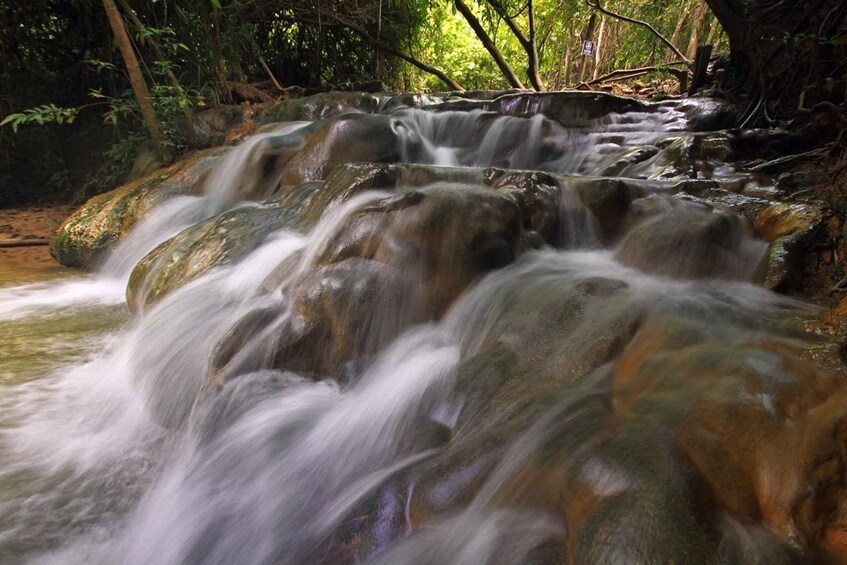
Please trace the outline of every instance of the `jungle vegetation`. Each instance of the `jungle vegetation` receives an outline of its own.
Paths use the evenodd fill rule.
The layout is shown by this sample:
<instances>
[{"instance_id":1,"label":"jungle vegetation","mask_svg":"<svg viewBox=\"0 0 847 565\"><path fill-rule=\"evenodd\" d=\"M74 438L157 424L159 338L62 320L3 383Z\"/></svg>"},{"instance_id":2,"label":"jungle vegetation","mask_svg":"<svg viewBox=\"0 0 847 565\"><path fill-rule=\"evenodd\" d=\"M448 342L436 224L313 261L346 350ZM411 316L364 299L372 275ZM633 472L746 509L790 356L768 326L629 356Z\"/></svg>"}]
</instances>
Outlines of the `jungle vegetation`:
<instances>
[{"instance_id":1,"label":"jungle vegetation","mask_svg":"<svg viewBox=\"0 0 847 565\"><path fill-rule=\"evenodd\" d=\"M428 91L524 88L536 89L597 88L610 79L635 79L658 84L691 71L699 44L713 45L715 67L726 67L719 87L748 101L745 122L776 119L781 111L844 101L847 3L836 0L812 0L801 10L787 0L319 0L0 0L0 204L75 191L77 199L115 185L127 172L139 145L151 139L164 162L196 144L187 126L194 113L215 105L265 101L326 89L353 89L368 85L406 91ZM583 54L584 40L594 43L590 55Z\"/></svg>"}]
</instances>

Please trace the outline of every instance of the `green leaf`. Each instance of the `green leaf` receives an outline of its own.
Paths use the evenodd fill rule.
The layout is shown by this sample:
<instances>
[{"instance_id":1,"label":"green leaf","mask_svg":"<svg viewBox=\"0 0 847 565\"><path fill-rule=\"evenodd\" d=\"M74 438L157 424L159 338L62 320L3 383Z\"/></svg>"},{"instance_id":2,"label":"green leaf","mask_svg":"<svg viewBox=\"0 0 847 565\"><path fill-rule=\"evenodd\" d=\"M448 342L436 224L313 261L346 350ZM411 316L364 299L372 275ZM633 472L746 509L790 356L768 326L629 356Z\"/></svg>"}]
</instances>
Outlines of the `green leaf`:
<instances>
[{"instance_id":1,"label":"green leaf","mask_svg":"<svg viewBox=\"0 0 847 565\"><path fill-rule=\"evenodd\" d=\"M11 114L7 116L1 121L0 122L0 126L3 126L13 122L23 115L20 114Z\"/></svg>"}]
</instances>

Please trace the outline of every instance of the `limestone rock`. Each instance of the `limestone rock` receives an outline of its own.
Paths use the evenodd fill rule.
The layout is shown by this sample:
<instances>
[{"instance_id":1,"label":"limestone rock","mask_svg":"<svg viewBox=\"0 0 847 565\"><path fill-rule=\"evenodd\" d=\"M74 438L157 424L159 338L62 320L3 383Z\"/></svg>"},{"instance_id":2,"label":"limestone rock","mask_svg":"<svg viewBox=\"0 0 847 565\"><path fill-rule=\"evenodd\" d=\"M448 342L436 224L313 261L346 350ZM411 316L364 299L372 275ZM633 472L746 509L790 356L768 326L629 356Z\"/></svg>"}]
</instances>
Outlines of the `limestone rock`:
<instances>
[{"instance_id":1,"label":"limestone rock","mask_svg":"<svg viewBox=\"0 0 847 565\"><path fill-rule=\"evenodd\" d=\"M703 205L676 199L662 199L653 197L643 200L640 207L641 219L636 216L635 223L621 242L614 256L623 264L649 273L678 278L736 278L744 280L750 277L761 255L760 247L745 232L744 226L737 216Z\"/></svg>"},{"instance_id":2,"label":"limestone rock","mask_svg":"<svg viewBox=\"0 0 847 565\"><path fill-rule=\"evenodd\" d=\"M812 250L820 231L824 226L825 213L821 208L812 204L789 203L779 203L766 208L757 218L754 225L756 234L769 243L766 260L759 268L758 278L766 288L783 292L789 291L805 271L806 262L815 256Z\"/></svg>"},{"instance_id":3,"label":"limestone rock","mask_svg":"<svg viewBox=\"0 0 847 565\"><path fill-rule=\"evenodd\" d=\"M104 254L111 250L130 230L138 221L142 219L157 205L174 196L198 193L202 187L203 181L227 149L217 148L198 152L164 169L159 170L143 178L106 193L93 197L73 214L67 218L52 237L50 248L51 255L63 266L92 268Z\"/></svg>"},{"instance_id":4,"label":"limestone rock","mask_svg":"<svg viewBox=\"0 0 847 565\"><path fill-rule=\"evenodd\" d=\"M290 315L280 312L268 315L278 325L271 330L277 335L274 366L309 375L341 374L346 363L363 361L411 323L437 319L470 284L484 274L514 261L524 248L521 212L514 197L494 190L457 185L437 184L412 190L406 189L363 206L344 220L326 247L300 258L300 265L283 265L284 274L279 275L285 296L290 300ZM241 374L249 365L242 364L258 357L255 352L239 350L239 346L221 343L217 366L229 365L224 373ZM231 337L245 344L246 325Z\"/></svg>"},{"instance_id":5,"label":"limestone rock","mask_svg":"<svg viewBox=\"0 0 847 565\"><path fill-rule=\"evenodd\" d=\"M374 113L379 106L380 98L372 94L361 92L325 92L306 97L282 100L265 107L258 109L256 117L257 122L263 124L292 121L313 120L334 117L347 113L355 112L362 113Z\"/></svg>"},{"instance_id":6,"label":"limestone rock","mask_svg":"<svg viewBox=\"0 0 847 565\"><path fill-rule=\"evenodd\" d=\"M155 248L138 263L132 272L127 289L127 303L133 311L140 311L149 307L177 288L184 285L213 268L236 262L254 250L265 241L269 234L282 228L293 226L297 219L296 210L271 206L246 206L232 210L183 230L178 235Z\"/></svg>"}]
</instances>

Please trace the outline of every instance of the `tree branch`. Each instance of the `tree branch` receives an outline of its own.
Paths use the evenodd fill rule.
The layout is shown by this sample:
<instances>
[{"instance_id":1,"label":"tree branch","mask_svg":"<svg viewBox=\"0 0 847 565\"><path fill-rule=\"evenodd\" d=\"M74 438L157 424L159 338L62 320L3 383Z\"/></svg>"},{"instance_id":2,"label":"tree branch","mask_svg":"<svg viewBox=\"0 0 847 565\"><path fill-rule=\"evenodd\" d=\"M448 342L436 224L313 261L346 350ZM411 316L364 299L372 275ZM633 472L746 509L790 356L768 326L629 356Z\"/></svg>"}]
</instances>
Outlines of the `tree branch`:
<instances>
[{"instance_id":1,"label":"tree branch","mask_svg":"<svg viewBox=\"0 0 847 565\"><path fill-rule=\"evenodd\" d=\"M462 86L440 70L425 63L372 37L365 29L352 22L337 19L340 25L346 27L360 36L366 41L384 52L404 60L424 71L438 77L440 79L451 88L455 90L464 92L466 90Z\"/></svg>"},{"instance_id":2,"label":"tree branch","mask_svg":"<svg viewBox=\"0 0 847 565\"><path fill-rule=\"evenodd\" d=\"M498 67L511 86L517 88L524 89L525 87L512 69L471 10L463 0L453 0L454 5L471 27Z\"/></svg>"},{"instance_id":3,"label":"tree branch","mask_svg":"<svg viewBox=\"0 0 847 565\"><path fill-rule=\"evenodd\" d=\"M691 61L675 46L657 30L652 25L647 22L635 19L607 10L601 5L600 0L585 0L588 5L604 14L617 19L645 27L649 30L656 36L678 56L681 60L690 65Z\"/></svg>"},{"instance_id":4,"label":"tree branch","mask_svg":"<svg viewBox=\"0 0 847 565\"><path fill-rule=\"evenodd\" d=\"M544 86L539 72L538 53L536 41L536 36L533 1L529 0L523 9L515 15L509 15L505 7L500 0L488 0L488 3L506 24L516 38L527 54L528 60L528 70L527 75L535 90L540 91L544 91ZM529 37L527 37L515 22L514 18L528 9Z\"/></svg>"}]
</instances>

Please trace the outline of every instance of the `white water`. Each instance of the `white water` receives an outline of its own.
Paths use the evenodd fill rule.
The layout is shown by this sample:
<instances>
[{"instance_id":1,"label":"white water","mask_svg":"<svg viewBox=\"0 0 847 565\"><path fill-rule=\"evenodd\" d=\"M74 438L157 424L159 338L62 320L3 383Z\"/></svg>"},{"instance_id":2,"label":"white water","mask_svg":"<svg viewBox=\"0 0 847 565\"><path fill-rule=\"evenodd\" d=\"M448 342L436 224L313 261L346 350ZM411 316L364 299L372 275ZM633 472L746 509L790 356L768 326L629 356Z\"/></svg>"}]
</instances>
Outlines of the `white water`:
<instances>
[{"instance_id":1,"label":"white water","mask_svg":"<svg viewBox=\"0 0 847 565\"><path fill-rule=\"evenodd\" d=\"M41 563L240 564L336 562L350 559L330 553L353 520L376 504L385 516L370 533L375 544L356 558L383 563L522 563L539 545L568 535L563 522L545 510L517 504L513 493L522 471L555 434L578 432L583 413L579 399L547 410L506 446L501 460L475 479L482 481L478 494L459 512L417 529L410 511L416 483L414 469L437 458L446 448L441 436L459 433L459 418L467 400L457 387L459 363L480 351L487 336L508 331L507 303L518 295L568 290L597 277L625 281L631 288L627 304L600 304L585 315L585 337L567 345L576 353L585 348L592 324L625 308L710 308L779 313L794 306L744 282L709 283L664 279L621 266L608 251L590 250L598 245L595 222L573 191L563 191L560 213L569 219L560 240L572 251L550 250L527 254L516 264L481 280L439 322L414 327L401 334L346 385L263 368L223 383L215 382L210 365L215 346L244 316L272 305L287 316L285 293L264 291L261 283L289 258L299 255L290 277L303 273L336 235L343 221L385 194L368 192L332 208L310 234L277 232L239 264L217 268L173 293L111 338L102 354L55 370L29 383L4 386L0 394L0 561ZM529 119L466 113L403 110L399 115L424 141L426 162L439 165L496 166L570 172L590 171L610 155L679 127L680 116L670 113L607 118L581 132L570 131L539 115ZM45 319L64 311L120 303L132 266L150 250L188 226L231 207L258 188L246 185L256 148L273 138L294 133L305 123L254 136L228 155L207 183L204 196L171 199L138 225L95 276L0 289L0 320ZM273 339L267 332L255 338L261 342ZM261 352L263 342L244 349Z\"/></svg>"}]
</instances>

